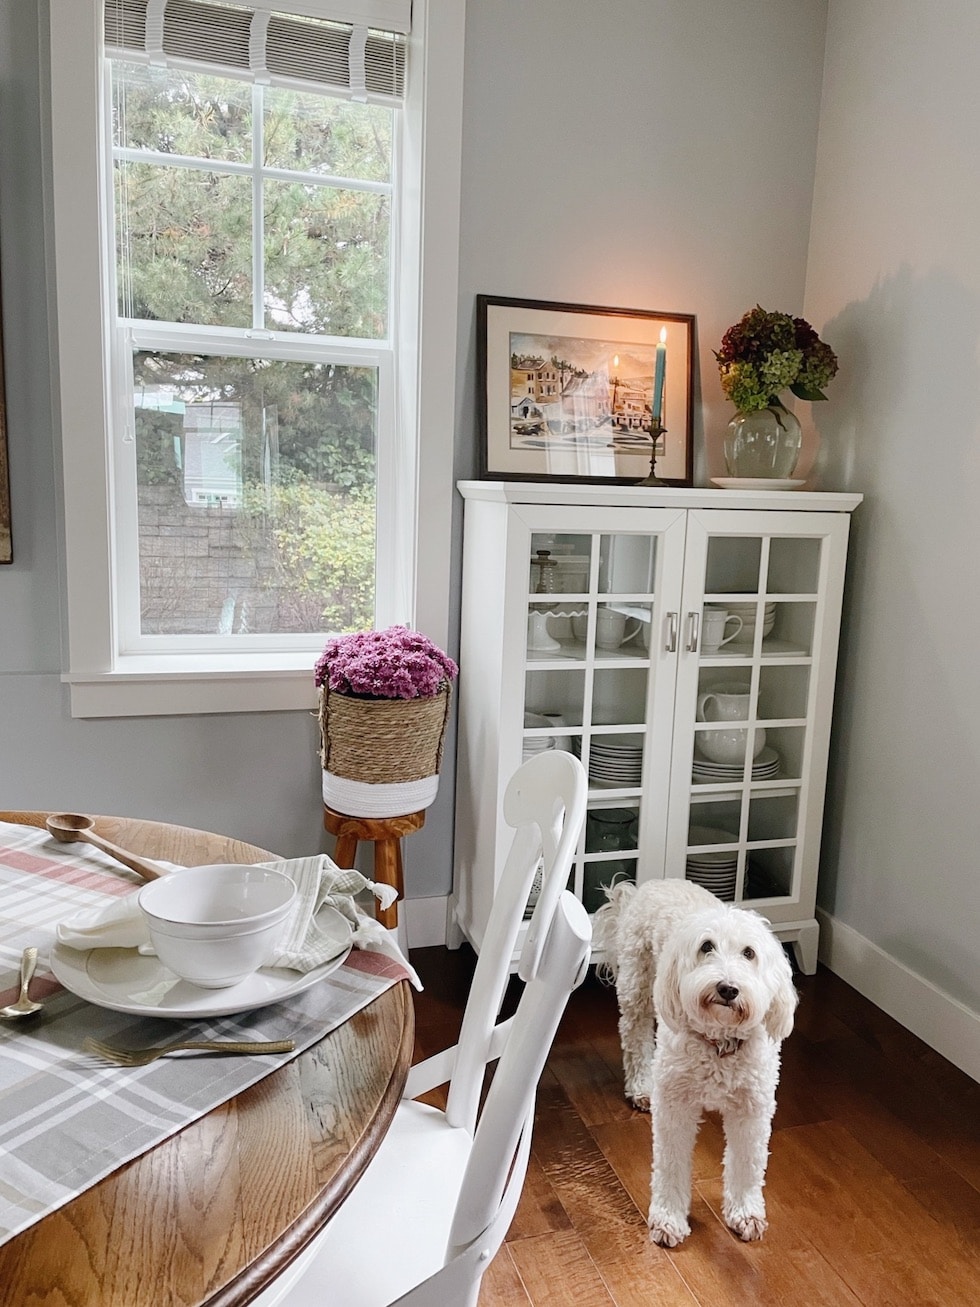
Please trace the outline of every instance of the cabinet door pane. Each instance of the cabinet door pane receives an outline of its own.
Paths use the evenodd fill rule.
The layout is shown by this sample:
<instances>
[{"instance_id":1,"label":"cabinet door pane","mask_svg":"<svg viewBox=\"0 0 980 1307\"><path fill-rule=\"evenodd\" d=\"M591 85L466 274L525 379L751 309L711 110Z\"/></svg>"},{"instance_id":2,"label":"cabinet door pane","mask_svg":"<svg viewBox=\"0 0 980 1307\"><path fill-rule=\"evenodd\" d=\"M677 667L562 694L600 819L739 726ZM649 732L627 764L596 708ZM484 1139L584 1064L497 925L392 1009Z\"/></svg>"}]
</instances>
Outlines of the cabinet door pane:
<instances>
[{"instance_id":1,"label":"cabinet door pane","mask_svg":"<svg viewBox=\"0 0 980 1307\"><path fill-rule=\"evenodd\" d=\"M750 903L777 920L797 917L806 866L811 868L809 892L812 899L819 832L807 795L815 780L822 788L830 703L817 671L821 641L836 628L840 576L832 597L827 594L830 549L840 568L839 534L831 514L816 520L804 513L716 513L698 515L698 529L689 530L684 589L684 641L678 675L674 765L686 778L672 784L669 846L684 875L729 901ZM821 774L813 776L816 757Z\"/></svg>"},{"instance_id":2,"label":"cabinet door pane","mask_svg":"<svg viewBox=\"0 0 980 1307\"><path fill-rule=\"evenodd\" d=\"M684 522L676 516L629 509L583 512L549 510L530 527L526 560L527 612L522 739L522 758L549 747L566 748L582 760L589 778L589 814L571 882L591 913L605 901L605 888L622 879L661 873L669 761L662 750L671 728L676 651L666 651L664 632L677 624ZM595 519L593 531L564 528L583 519ZM668 528L674 528L672 554L664 548ZM653 794L656 812L648 812L648 796ZM660 732L652 725L660 712ZM670 622L665 610L670 595Z\"/></svg>"}]
</instances>

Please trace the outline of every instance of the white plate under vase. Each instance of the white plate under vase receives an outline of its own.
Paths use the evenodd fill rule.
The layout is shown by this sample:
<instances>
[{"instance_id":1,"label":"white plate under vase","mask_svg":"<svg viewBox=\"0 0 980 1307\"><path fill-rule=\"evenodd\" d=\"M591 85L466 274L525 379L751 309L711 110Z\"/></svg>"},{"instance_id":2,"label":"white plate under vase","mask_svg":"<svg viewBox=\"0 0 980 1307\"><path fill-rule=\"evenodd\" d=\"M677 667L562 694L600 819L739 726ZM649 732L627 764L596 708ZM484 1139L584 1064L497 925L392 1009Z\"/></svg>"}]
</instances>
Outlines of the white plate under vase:
<instances>
[{"instance_id":1,"label":"white plate under vase","mask_svg":"<svg viewBox=\"0 0 980 1307\"><path fill-rule=\"evenodd\" d=\"M804 486L807 479L750 477L711 477L712 484L721 488L736 490L794 490Z\"/></svg>"}]
</instances>

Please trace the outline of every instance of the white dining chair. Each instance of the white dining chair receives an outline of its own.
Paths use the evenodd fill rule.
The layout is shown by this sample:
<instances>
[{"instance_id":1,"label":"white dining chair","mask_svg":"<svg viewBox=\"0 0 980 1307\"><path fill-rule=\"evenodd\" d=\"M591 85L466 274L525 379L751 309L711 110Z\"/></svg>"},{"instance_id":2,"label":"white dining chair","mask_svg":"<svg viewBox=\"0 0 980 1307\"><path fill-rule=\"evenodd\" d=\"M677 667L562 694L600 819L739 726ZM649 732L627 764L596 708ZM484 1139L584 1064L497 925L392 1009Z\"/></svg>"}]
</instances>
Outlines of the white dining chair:
<instances>
[{"instance_id":1,"label":"white dining chair","mask_svg":"<svg viewBox=\"0 0 980 1307\"><path fill-rule=\"evenodd\" d=\"M254 1302L262 1307L475 1307L484 1273L500 1247L517 1207L528 1165L537 1084L569 995L585 976L591 952L591 922L580 901L565 888L585 817L587 783L581 763L569 753L551 751L534 756L513 775L504 796L503 815L516 832L497 890L466 1005L458 1044L414 1066L391 1127L368 1169L333 1219L298 1258ZM525 907L539 866L542 871L540 891L516 968L525 986L513 1017L498 1021ZM412 1100L446 1082L449 1086L446 1112ZM500 1058L481 1111L487 1065Z\"/></svg>"}]
</instances>

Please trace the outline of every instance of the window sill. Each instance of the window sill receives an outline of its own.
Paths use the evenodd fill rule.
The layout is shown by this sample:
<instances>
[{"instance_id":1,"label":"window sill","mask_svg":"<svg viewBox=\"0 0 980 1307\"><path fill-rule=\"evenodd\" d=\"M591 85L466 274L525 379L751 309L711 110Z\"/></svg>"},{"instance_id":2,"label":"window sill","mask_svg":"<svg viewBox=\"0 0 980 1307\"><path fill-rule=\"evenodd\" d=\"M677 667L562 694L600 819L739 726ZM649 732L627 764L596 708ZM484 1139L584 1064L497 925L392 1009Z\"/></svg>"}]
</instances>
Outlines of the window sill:
<instances>
[{"instance_id":1,"label":"window sill","mask_svg":"<svg viewBox=\"0 0 980 1307\"><path fill-rule=\"evenodd\" d=\"M65 673L61 680L69 685L72 718L89 718L284 711L315 711L316 703L311 654L297 655L244 655L144 656L123 659L112 672L77 673Z\"/></svg>"}]
</instances>

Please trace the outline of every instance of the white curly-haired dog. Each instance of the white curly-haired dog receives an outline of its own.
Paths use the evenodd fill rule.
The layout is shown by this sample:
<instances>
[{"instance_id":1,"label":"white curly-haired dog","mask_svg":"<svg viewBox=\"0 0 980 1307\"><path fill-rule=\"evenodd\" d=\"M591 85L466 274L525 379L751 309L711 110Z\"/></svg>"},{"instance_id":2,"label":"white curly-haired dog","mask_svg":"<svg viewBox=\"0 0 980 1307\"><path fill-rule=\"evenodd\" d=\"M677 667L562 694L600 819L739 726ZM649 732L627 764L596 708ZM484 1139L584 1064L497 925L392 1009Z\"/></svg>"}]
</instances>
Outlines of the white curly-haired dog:
<instances>
[{"instance_id":1,"label":"white curly-haired dog","mask_svg":"<svg viewBox=\"0 0 980 1307\"><path fill-rule=\"evenodd\" d=\"M763 1192L782 1041L791 1032L797 997L788 960L765 920L756 913L727 905L695 883L674 879L613 886L594 920L594 943L605 952L601 972L615 980L627 1098L652 1114L654 1154L648 1222L652 1241L673 1248L689 1234L693 1148L703 1109L721 1113L725 1134L723 1216L729 1227L745 1241L760 1239L767 1227Z\"/></svg>"}]
</instances>

